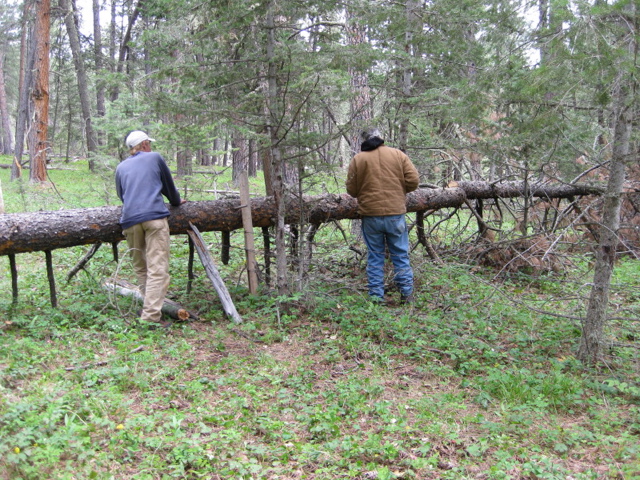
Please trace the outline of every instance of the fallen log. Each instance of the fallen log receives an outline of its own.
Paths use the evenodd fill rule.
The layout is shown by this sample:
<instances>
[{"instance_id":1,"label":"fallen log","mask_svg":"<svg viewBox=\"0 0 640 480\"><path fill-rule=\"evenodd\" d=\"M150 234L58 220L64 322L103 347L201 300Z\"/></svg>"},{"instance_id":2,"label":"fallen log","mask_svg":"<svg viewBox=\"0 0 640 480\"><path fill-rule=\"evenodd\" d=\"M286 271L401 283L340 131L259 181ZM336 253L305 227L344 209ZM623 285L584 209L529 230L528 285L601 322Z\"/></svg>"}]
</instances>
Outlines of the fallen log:
<instances>
[{"instance_id":1,"label":"fallen log","mask_svg":"<svg viewBox=\"0 0 640 480\"><path fill-rule=\"evenodd\" d=\"M92 208L10 214L0 215L0 255L50 250L103 242L114 243L124 239L119 222L121 206L105 206ZM468 199L485 198L510 198L525 195L525 186L519 183L458 182L456 187L420 189L407 195L407 211L412 212L463 206ZM190 221L201 231L232 231L242 228L241 203L239 199L224 199L220 200L188 202L178 207L169 207L171 212L169 222L172 235L188 233ZM292 198L288 199L285 223L292 224L300 222L317 225L335 220L358 218L356 199L346 194L327 194L305 197L301 200ZM599 195L603 193L603 188L586 185L563 185L558 187L538 185L531 185L528 191L530 195L546 198L566 198L583 195ZM252 200L252 223L255 228L274 226L276 214L275 204L272 197L262 197Z\"/></svg>"},{"instance_id":2,"label":"fallen log","mask_svg":"<svg viewBox=\"0 0 640 480\"><path fill-rule=\"evenodd\" d=\"M117 280L115 283L105 282L103 286L105 290L116 293L122 296L133 298L141 302L144 302L144 297L136 286L123 280ZM198 316L195 314L185 309L177 303L169 299L165 299L161 311L172 318L181 321L194 320L198 320Z\"/></svg>"},{"instance_id":3,"label":"fallen log","mask_svg":"<svg viewBox=\"0 0 640 480\"><path fill-rule=\"evenodd\" d=\"M495 183L480 181L454 181L449 183L448 187L453 188L460 188L464 190L468 200L477 199L504 198L513 198L525 195L525 187L523 183L519 182L501 182ZM605 192L605 188L588 184L534 184L527 185L529 196L547 199L558 198L565 199L578 196L601 195Z\"/></svg>"}]
</instances>

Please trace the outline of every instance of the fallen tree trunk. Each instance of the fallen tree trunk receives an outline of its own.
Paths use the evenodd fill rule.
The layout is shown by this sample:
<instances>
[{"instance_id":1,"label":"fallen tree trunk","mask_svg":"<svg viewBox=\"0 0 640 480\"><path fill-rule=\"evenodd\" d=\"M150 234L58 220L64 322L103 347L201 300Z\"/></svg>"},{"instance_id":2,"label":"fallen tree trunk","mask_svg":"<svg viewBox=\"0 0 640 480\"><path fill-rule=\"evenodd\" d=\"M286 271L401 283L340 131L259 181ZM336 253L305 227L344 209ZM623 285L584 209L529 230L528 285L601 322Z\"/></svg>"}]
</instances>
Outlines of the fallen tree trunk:
<instances>
[{"instance_id":1,"label":"fallen tree trunk","mask_svg":"<svg viewBox=\"0 0 640 480\"><path fill-rule=\"evenodd\" d=\"M0 255L50 250L103 242L113 243L124 239L119 222L121 206L103 207L0 215ZM439 188L422 188L407 195L407 211L412 212L463 206L466 200L480 198L511 198L524 195L525 189L522 183L458 182L455 187ZM190 221L201 231L232 231L243 227L240 199L222 199L224 200L188 202L178 207L170 207L171 213L169 220L171 235L188 233ZM285 223L292 224L300 222L317 225L334 220L358 218L356 200L346 194L327 194L325 195L304 197L302 201L292 198L288 199ZM528 188L531 195L544 198L566 198L583 195L601 195L602 188L585 185L539 186L533 185ZM276 217L275 204L271 196L252 199L252 221L255 228L273 226Z\"/></svg>"},{"instance_id":2,"label":"fallen tree trunk","mask_svg":"<svg viewBox=\"0 0 640 480\"><path fill-rule=\"evenodd\" d=\"M122 296L133 298L144 304L144 297L136 286L124 280L116 280L115 283L105 282L103 286L105 290L118 294ZM197 315L187 310L172 300L165 298L164 302L161 309L162 313L167 315L176 320L183 321L199 319Z\"/></svg>"},{"instance_id":3,"label":"fallen tree trunk","mask_svg":"<svg viewBox=\"0 0 640 480\"><path fill-rule=\"evenodd\" d=\"M525 192L525 185L521 182L507 182L493 183L481 181L457 181L448 183L450 188L459 188L463 189L469 200L474 199L507 198L513 198L523 196ZM560 184L554 185L533 183L527 185L530 196L546 199L559 198L566 199L578 196L601 195L605 192L606 188L587 184Z\"/></svg>"}]
</instances>

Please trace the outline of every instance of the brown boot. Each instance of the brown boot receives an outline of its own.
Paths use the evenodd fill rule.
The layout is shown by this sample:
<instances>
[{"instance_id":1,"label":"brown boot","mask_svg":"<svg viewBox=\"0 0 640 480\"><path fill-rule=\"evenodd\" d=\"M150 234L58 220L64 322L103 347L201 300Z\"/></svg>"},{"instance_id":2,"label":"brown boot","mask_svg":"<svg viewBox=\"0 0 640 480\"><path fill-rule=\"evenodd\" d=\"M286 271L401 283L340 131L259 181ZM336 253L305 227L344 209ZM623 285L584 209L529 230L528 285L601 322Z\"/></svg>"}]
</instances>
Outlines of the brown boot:
<instances>
[{"instance_id":1,"label":"brown boot","mask_svg":"<svg viewBox=\"0 0 640 480\"><path fill-rule=\"evenodd\" d=\"M414 304L415 303L415 299L413 294L411 294L407 296L403 295L401 295L401 304L406 305Z\"/></svg>"}]
</instances>

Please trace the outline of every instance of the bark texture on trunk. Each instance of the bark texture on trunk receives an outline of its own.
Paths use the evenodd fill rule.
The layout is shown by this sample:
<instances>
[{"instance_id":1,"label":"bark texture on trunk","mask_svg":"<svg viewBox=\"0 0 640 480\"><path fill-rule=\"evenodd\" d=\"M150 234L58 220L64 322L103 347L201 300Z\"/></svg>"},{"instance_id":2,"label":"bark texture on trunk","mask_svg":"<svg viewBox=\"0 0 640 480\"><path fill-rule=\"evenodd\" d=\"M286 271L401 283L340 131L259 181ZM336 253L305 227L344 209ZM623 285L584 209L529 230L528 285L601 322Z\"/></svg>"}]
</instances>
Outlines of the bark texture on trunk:
<instances>
[{"instance_id":1,"label":"bark texture on trunk","mask_svg":"<svg viewBox=\"0 0 640 480\"><path fill-rule=\"evenodd\" d=\"M273 203L273 222L276 226L275 233L277 280L277 287L280 295L285 295L289 293L289 285L287 275L287 257L285 236L286 212L290 209L289 200L285 195L285 161L280 144L287 132L281 132L281 125L286 97L283 97L279 84L276 52L278 48L276 29L275 12L277 7L276 2L270 1L268 5L266 19L267 44L266 49L268 64L267 81L268 87L267 104L267 128L271 144L269 148L271 164L270 169L271 188Z\"/></svg>"},{"instance_id":2,"label":"bark texture on trunk","mask_svg":"<svg viewBox=\"0 0 640 480\"><path fill-rule=\"evenodd\" d=\"M637 78L638 60L638 2L628 2L622 8L616 20L620 29L616 34L620 47L616 61L618 72L617 77L612 85L613 113L613 135L609 176L604 200L593 282L577 357L584 363L596 364L603 360L605 345L604 327L606 323L612 274L614 270L620 225L622 200L627 165L637 161L637 143L633 142L632 133L637 121L637 98L638 82Z\"/></svg>"},{"instance_id":3,"label":"bark texture on trunk","mask_svg":"<svg viewBox=\"0 0 640 480\"><path fill-rule=\"evenodd\" d=\"M542 198L562 198L566 199L577 196L601 195L605 192L605 188L601 186L586 184L568 184L552 185L540 183L510 182L493 183L482 181L458 181L449 183L449 187L458 187L464 190L468 199L514 198L526 195Z\"/></svg>"},{"instance_id":4,"label":"bark texture on trunk","mask_svg":"<svg viewBox=\"0 0 640 480\"><path fill-rule=\"evenodd\" d=\"M18 109L15 138L14 160L11 169L11 181L21 177L23 164L22 157L24 150L25 137L28 125L28 120L30 111L29 92L31 88L33 77L36 41L32 31L32 18L34 6L33 2L25 1L23 9L23 24L21 36L19 84L19 94Z\"/></svg>"},{"instance_id":5,"label":"bark texture on trunk","mask_svg":"<svg viewBox=\"0 0 640 480\"><path fill-rule=\"evenodd\" d=\"M124 239L119 222L121 206L106 206L93 208L11 214L0 215L0 255L50 250L100 242L117 242ZM187 234L190 221L201 231L230 231L243 228L240 199L225 199L223 200L188 202L178 207L170 207L169 223L172 234ZM461 182L457 188L420 189L407 195L407 211L411 212L462 207L467 199L499 197L514 197L524 192L524 186L518 183L495 185L491 188L483 188L479 182ZM284 224L297 224L302 217L308 219L309 224L320 224L335 220L360 218L357 212L357 200L347 194L327 194L306 197L301 201L286 200L287 207ZM278 213L273 196L252 199L252 221L255 228L275 226ZM603 189L591 186L574 185L572 189L568 187L529 188L534 195L546 198L553 198L551 194L559 195L563 198L582 195L600 195Z\"/></svg>"},{"instance_id":6,"label":"bark texture on trunk","mask_svg":"<svg viewBox=\"0 0 640 480\"><path fill-rule=\"evenodd\" d=\"M105 82L101 78L104 73L103 70L104 61L103 57L102 40L102 33L100 23L100 0L92 0L93 27L94 41L94 59L96 72L100 72L96 81L96 89L97 117L103 117L106 111L105 102Z\"/></svg>"},{"instance_id":7,"label":"bark texture on trunk","mask_svg":"<svg viewBox=\"0 0 640 480\"><path fill-rule=\"evenodd\" d=\"M605 342L604 335L604 327L606 323L611 279L615 264L620 224L620 215L626 168L626 163L630 157L630 143L632 124L632 115L626 104L624 95L620 101L621 107L618 111L614 131L613 149L607 190L604 197L604 204L594 271L594 277L577 357L584 363L596 364L602 360Z\"/></svg>"},{"instance_id":8,"label":"bark texture on trunk","mask_svg":"<svg viewBox=\"0 0 640 480\"><path fill-rule=\"evenodd\" d=\"M49 72L50 30L50 17L51 11L50 0L37 0L35 35L36 42L34 83L31 95L34 106L34 111L29 143L30 147L30 160L31 164L30 177L31 182L43 182L47 180L46 170L47 154L49 149L48 136L49 101Z\"/></svg>"},{"instance_id":9,"label":"bark texture on trunk","mask_svg":"<svg viewBox=\"0 0 640 480\"><path fill-rule=\"evenodd\" d=\"M75 19L76 13L71 6L69 0L59 0L59 6L64 16L64 20L67 31L76 73L79 98L82 113L84 130L84 135L86 139L87 150L92 153L97 152L97 142L92 123L91 105L89 93L88 80L84 64L84 60ZM94 171L94 161L92 156L89 156L89 164L90 170Z\"/></svg>"},{"instance_id":10,"label":"bark texture on trunk","mask_svg":"<svg viewBox=\"0 0 640 480\"><path fill-rule=\"evenodd\" d=\"M6 87L4 69L4 63L7 41L2 46L2 51L0 51L0 120L2 124L2 153L6 155L12 154L13 152L11 121L7 99Z\"/></svg>"}]
</instances>

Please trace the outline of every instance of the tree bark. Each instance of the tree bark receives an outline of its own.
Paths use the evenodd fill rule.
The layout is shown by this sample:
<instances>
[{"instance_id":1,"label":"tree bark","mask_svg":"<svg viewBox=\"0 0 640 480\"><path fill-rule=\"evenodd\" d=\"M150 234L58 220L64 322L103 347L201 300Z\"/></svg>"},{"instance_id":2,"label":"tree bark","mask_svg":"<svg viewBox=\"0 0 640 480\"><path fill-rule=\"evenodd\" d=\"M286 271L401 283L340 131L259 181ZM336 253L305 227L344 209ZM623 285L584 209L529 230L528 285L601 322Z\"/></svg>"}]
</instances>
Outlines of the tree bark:
<instances>
[{"instance_id":1,"label":"tree bark","mask_svg":"<svg viewBox=\"0 0 640 480\"><path fill-rule=\"evenodd\" d=\"M414 39L415 33L421 31L423 26L422 21L419 14L422 7L421 2L417 0L408 0L405 5L405 12L406 24L404 48L406 57L398 63L401 71L401 100L399 105L400 121L398 131L398 146L400 150L406 153L408 149L409 135L409 127L411 108L410 99L413 91L414 77L414 69L412 68L410 59L415 56L415 50Z\"/></svg>"},{"instance_id":2,"label":"tree bark","mask_svg":"<svg viewBox=\"0 0 640 480\"><path fill-rule=\"evenodd\" d=\"M492 183L481 181L457 181L449 183L448 187L458 187L464 190L468 199L514 198L527 194L533 197L546 198L560 198L567 199L575 196L602 195L606 190L601 186L585 184L570 184L552 185L541 183L534 184L521 182L510 182Z\"/></svg>"},{"instance_id":3,"label":"tree bark","mask_svg":"<svg viewBox=\"0 0 640 480\"><path fill-rule=\"evenodd\" d=\"M117 15L116 10L117 0L110 0L110 12L109 35L109 49L108 47L109 55L108 68L109 72L113 73L116 71L117 29L116 27L117 23Z\"/></svg>"},{"instance_id":4,"label":"tree bark","mask_svg":"<svg viewBox=\"0 0 640 480\"><path fill-rule=\"evenodd\" d=\"M180 142L181 144L178 151L176 155L177 165L177 178L188 176L193 174L193 169L192 152L184 143Z\"/></svg>"},{"instance_id":5,"label":"tree bark","mask_svg":"<svg viewBox=\"0 0 640 480\"><path fill-rule=\"evenodd\" d=\"M350 104L350 121L353 127L349 141L350 154L353 156L360 152L360 142L359 135L363 128L373 126L369 125L373 118L373 111L370 92L368 70L351 66L348 69L352 96ZM348 45L357 48L361 45L367 43L366 33L366 29L359 17L354 11L347 9L345 13L346 21L346 33Z\"/></svg>"},{"instance_id":6,"label":"tree bark","mask_svg":"<svg viewBox=\"0 0 640 480\"><path fill-rule=\"evenodd\" d=\"M281 126L283 111L282 103L284 102L277 76L278 69L276 55L276 49L275 2L271 1L268 5L266 17L267 43L266 47L268 66L267 80L268 84L268 92L266 100L267 118L267 129L269 133L270 145L269 149L271 162L270 169L271 188L275 207L275 240L276 252L277 288L280 295L286 295L290 292L287 275L287 258L285 236L286 212L291 209L285 194L285 187L284 176L285 172L284 161L280 144L281 140Z\"/></svg>"},{"instance_id":7,"label":"tree bark","mask_svg":"<svg viewBox=\"0 0 640 480\"><path fill-rule=\"evenodd\" d=\"M49 61L50 39L50 15L51 11L50 0L36 0L36 23L34 34L36 40L35 59L34 67L35 71L33 88L31 94L34 105L34 116L31 128L32 138L30 135L30 181L35 182L44 182L47 178L46 171L47 153L49 149L48 136L49 90Z\"/></svg>"},{"instance_id":8,"label":"tree bark","mask_svg":"<svg viewBox=\"0 0 640 480\"><path fill-rule=\"evenodd\" d=\"M124 239L119 222L121 206L106 206L93 208L56 211L7 214L0 216L0 255L49 250L102 242L114 243ZM238 198L211 201L188 202L178 207L170 207L169 223L172 235L186 233L191 221L200 231L230 231L242 228L241 202ZM299 223L299 218L306 218L309 224L321 224L335 220L359 218L356 199L346 194L326 194L306 197L301 200L286 201L287 209L282 219L283 225ZM434 209L462 207L467 199L475 199L474 190L467 192L464 188L467 182L461 182L460 187L439 189L420 189L407 195L407 211L414 212ZM252 198L252 221L255 228L275 226L278 211L273 197ZM477 193L492 194L484 198L500 197L496 193L503 192L508 197L515 197L519 187L521 195L524 188L521 184L494 185L490 188L481 188L478 182L468 182L473 184ZM603 191L595 187L576 185L572 194L565 185L556 192L566 196L599 195ZM547 189L532 188L532 194L546 198L552 198L553 186Z\"/></svg>"},{"instance_id":9,"label":"tree bark","mask_svg":"<svg viewBox=\"0 0 640 480\"><path fill-rule=\"evenodd\" d=\"M129 53L129 44L131 40L133 28L140 12L139 8L143 0L139 0L135 6L129 18L127 29L122 40L116 65L116 72L121 74L124 69L125 60L126 60ZM114 86L109 99L113 102L117 100L119 96L119 87Z\"/></svg>"},{"instance_id":10,"label":"tree bark","mask_svg":"<svg viewBox=\"0 0 640 480\"><path fill-rule=\"evenodd\" d=\"M626 165L630 152L630 142L632 123L632 110L627 103L627 94L620 93L619 106L616 110L613 143L613 152L607 189L605 197L594 271L594 277L577 357L584 363L596 364L602 360L604 341L604 326L606 322L611 278L614 267L618 242L618 233L620 226L620 216L625 176Z\"/></svg>"},{"instance_id":11,"label":"tree bark","mask_svg":"<svg viewBox=\"0 0 640 480\"><path fill-rule=\"evenodd\" d=\"M248 152L248 141L239 130L234 130L232 134L232 176L233 184L236 186L240 184L240 178L244 172L248 170L249 155Z\"/></svg>"},{"instance_id":12,"label":"tree bark","mask_svg":"<svg viewBox=\"0 0 640 480\"><path fill-rule=\"evenodd\" d=\"M20 55L19 92L18 113L16 126L14 159L11 170L11 181L21 177L22 165L22 155L24 150L25 134L28 125L29 111L29 92L32 83L36 41L33 34L32 29L31 12L34 6L32 1L26 0L24 4L22 24Z\"/></svg>"},{"instance_id":13,"label":"tree bark","mask_svg":"<svg viewBox=\"0 0 640 480\"><path fill-rule=\"evenodd\" d=\"M604 331L607 315L611 278L615 264L621 218L622 194L624 186L627 163L637 162L637 144L632 147L632 130L636 121L638 80L636 76L638 68L638 21L640 20L637 2L629 2L613 15L616 41L619 46L615 55L616 61L611 67L617 72L615 80L612 85L612 119L613 135L609 176L604 201L594 272L594 277L577 357L584 363L596 364L602 361L605 346Z\"/></svg>"},{"instance_id":14,"label":"tree bark","mask_svg":"<svg viewBox=\"0 0 640 480\"><path fill-rule=\"evenodd\" d=\"M83 55L80 45L79 36L75 20L76 12L71 8L68 0L59 0L59 5L64 16L64 20L68 35L76 74L80 104L83 120L83 129L86 140L87 149L89 153L89 170L94 171L94 163L93 154L97 152L97 142L94 130L92 126L92 118L87 76L85 71Z\"/></svg>"},{"instance_id":15,"label":"tree bark","mask_svg":"<svg viewBox=\"0 0 640 480\"><path fill-rule=\"evenodd\" d=\"M7 42L5 42L0 53L0 116L2 124L2 154L9 155L13 153L12 134L11 135L10 115L8 109L7 97L4 70L4 62L6 54L6 50Z\"/></svg>"},{"instance_id":16,"label":"tree bark","mask_svg":"<svg viewBox=\"0 0 640 480\"><path fill-rule=\"evenodd\" d=\"M94 56L95 68L98 75L100 77L104 75L103 69L104 65L102 39L102 35L100 23L100 4L99 0L92 0L93 27L94 39ZM103 118L106 112L105 99L105 81L99 77L96 82L96 94L97 116ZM97 133L95 137L100 137ZM101 143L99 139L97 143Z\"/></svg>"}]
</instances>

